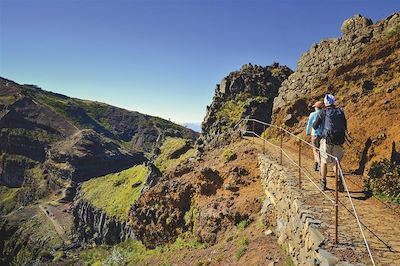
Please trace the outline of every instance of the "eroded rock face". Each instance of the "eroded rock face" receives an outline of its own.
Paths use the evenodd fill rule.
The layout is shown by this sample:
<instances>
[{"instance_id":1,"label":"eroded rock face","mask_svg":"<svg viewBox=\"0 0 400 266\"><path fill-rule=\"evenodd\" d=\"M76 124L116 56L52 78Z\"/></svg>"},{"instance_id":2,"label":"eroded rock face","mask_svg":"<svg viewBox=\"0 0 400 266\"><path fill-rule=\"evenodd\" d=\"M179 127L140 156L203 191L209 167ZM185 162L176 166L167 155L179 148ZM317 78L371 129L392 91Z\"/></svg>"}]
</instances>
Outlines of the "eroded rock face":
<instances>
[{"instance_id":1,"label":"eroded rock face","mask_svg":"<svg viewBox=\"0 0 400 266\"><path fill-rule=\"evenodd\" d=\"M22 186L25 178L25 170L33 167L35 164L34 162L26 159L22 160L18 158L7 156L2 156L0 159L0 184L5 186L10 187L16 188Z\"/></svg>"},{"instance_id":2,"label":"eroded rock face","mask_svg":"<svg viewBox=\"0 0 400 266\"><path fill-rule=\"evenodd\" d=\"M299 112L290 116L285 115L291 112L287 109L293 107L298 101L311 93L317 84L323 81L327 76L328 71L337 68L346 63L357 53L361 51L365 45L375 40L385 37L400 24L400 13L396 13L391 16L372 25L372 20L359 15L357 15L344 21L341 29L344 35L339 38L326 39L312 46L311 49L303 54L298 63L296 71L285 80L279 90L278 96L274 99L273 106L273 119L275 123L281 124L292 125L298 122L298 118L308 112ZM326 93L330 92L334 93L335 88L326 85ZM314 102L311 102L301 108L309 109Z\"/></svg>"},{"instance_id":3,"label":"eroded rock face","mask_svg":"<svg viewBox=\"0 0 400 266\"><path fill-rule=\"evenodd\" d=\"M147 160L142 153L131 154L124 150L115 143L107 140L94 131L89 129L80 131L63 141L55 143L47 152L48 159L45 163L49 170L49 173L60 178L69 179L73 181L80 182L87 180L92 177L104 175L113 172L118 172L134 165L143 163Z\"/></svg>"},{"instance_id":4,"label":"eroded rock face","mask_svg":"<svg viewBox=\"0 0 400 266\"><path fill-rule=\"evenodd\" d=\"M159 182L160 178L162 175L158 168L152 163L148 161L147 166L148 170L148 174L146 178L145 184L142 188L141 193L142 195L145 191L154 186Z\"/></svg>"},{"instance_id":5,"label":"eroded rock face","mask_svg":"<svg viewBox=\"0 0 400 266\"><path fill-rule=\"evenodd\" d=\"M146 247L153 248L158 245L174 241L178 235L177 229L181 228L184 232L187 226L184 219L185 213L191 208L191 200L193 193L193 187L189 184L182 183L177 180L170 180L161 183L154 187L150 190L146 191L132 207L129 214L131 226L138 239L141 240Z\"/></svg>"},{"instance_id":6,"label":"eroded rock face","mask_svg":"<svg viewBox=\"0 0 400 266\"><path fill-rule=\"evenodd\" d=\"M278 89L282 82L293 72L287 67L274 63L273 65L265 67L248 64L244 65L241 70L230 73L227 77L223 78L220 84L216 87L214 96L211 105L207 107L207 113L202 124L202 135L197 143L200 151L208 146L209 148L222 146L239 136L239 128L234 126L243 118L253 118L267 122L271 122L272 102L278 93ZM263 128L257 127L255 131L260 132Z\"/></svg>"},{"instance_id":7,"label":"eroded rock face","mask_svg":"<svg viewBox=\"0 0 400 266\"><path fill-rule=\"evenodd\" d=\"M97 244L108 244L110 245L119 243L129 239L134 239L134 231L128 226L127 221L121 221L108 216L102 210L95 207L89 202L81 199L75 203L73 209L74 225L79 235L81 241L86 242L93 242Z\"/></svg>"}]
</instances>

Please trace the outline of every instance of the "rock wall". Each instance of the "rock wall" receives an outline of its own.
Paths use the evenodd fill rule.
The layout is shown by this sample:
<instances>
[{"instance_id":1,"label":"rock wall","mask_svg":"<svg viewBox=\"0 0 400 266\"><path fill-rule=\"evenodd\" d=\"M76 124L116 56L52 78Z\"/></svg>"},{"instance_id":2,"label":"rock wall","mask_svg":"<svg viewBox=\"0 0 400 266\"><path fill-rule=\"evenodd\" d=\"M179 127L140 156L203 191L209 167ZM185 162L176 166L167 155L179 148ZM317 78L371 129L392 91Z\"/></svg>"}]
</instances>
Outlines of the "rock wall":
<instances>
[{"instance_id":1,"label":"rock wall","mask_svg":"<svg viewBox=\"0 0 400 266\"><path fill-rule=\"evenodd\" d=\"M275 221L271 221L276 227L276 233L279 244L286 246L289 254L296 265L335 265L339 260L323 248L325 239L319 229L321 221L314 219L315 215L310 207L301 202L301 195L295 187L296 183L284 169L283 167L274 162L264 155L260 155L261 176L266 195L262 210L263 216L273 217Z\"/></svg>"},{"instance_id":2,"label":"rock wall","mask_svg":"<svg viewBox=\"0 0 400 266\"><path fill-rule=\"evenodd\" d=\"M363 49L364 46L372 41L386 37L397 30L400 23L400 13L396 13L374 24L371 20L360 15L357 15L344 21L341 29L344 36L337 38L327 39L313 45L310 50L304 53L298 63L296 71L285 80L279 90L279 95L274 99L273 110L275 122L279 112L283 117L283 121L278 121L285 123L288 127L299 121L295 117L308 114L308 110L306 101L300 102L305 96L310 94L318 83L325 79L329 70L336 68L345 63L355 54ZM294 110L298 110L298 114L294 114L294 117L285 115L290 112L293 114ZM332 92L334 89L327 84L326 92ZM288 110L296 104L301 106ZM308 103L309 106L314 103Z\"/></svg>"},{"instance_id":3,"label":"rock wall","mask_svg":"<svg viewBox=\"0 0 400 266\"><path fill-rule=\"evenodd\" d=\"M100 209L95 207L89 202L85 200L80 200L73 206L74 225L79 235L80 240L84 242L94 242L97 244L108 244L110 245L125 241L125 240L135 238L133 231L126 221L120 221L114 218L108 216Z\"/></svg>"}]
</instances>

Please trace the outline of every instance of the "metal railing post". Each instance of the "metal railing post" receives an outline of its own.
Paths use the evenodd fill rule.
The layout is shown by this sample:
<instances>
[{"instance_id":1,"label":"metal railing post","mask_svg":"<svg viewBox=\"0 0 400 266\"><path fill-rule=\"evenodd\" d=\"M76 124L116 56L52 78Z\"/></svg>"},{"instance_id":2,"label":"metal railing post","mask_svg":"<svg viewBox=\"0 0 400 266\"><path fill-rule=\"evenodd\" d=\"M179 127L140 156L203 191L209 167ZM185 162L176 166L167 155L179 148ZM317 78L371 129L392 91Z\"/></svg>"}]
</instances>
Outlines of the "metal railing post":
<instances>
[{"instance_id":1,"label":"metal railing post","mask_svg":"<svg viewBox=\"0 0 400 266\"><path fill-rule=\"evenodd\" d=\"M299 152L298 156L299 164L298 172L299 180L299 189L301 189L301 141L299 141Z\"/></svg>"},{"instance_id":2,"label":"metal railing post","mask_svg":"<svg viewBox=\"0 0 400 266\"><path fill-rule=\"evenodd\" d=\"M255 141L254 142L255 134L255 124L254 120L252 120L253 124L252 122L252 130L253 134L252 132L253 137L252 141L253 139L253 145Z\"/></svg>"},{"instance_id":3,"label":"metal railing post","mask_svg":"<svg viewBox=\"0 0 400 266\"><path fill-rule=\"evenodd\" d=\"M338 163L336 160L335 165L335 239L334 243L337 244L338 244Z\"/></svg>"},{"instance_id":4,"label":"metal railing post","mask_svg":"<svg viewBox=\"0 0 400 266\"><path fill-rule=\"evenodd\" d=\"M280 165L283 165L283 131L284 130L280 129Z\"/></svg>"},{"instance_id":5,"label":"metal railing post","mask_svg":"<svg viewBox=\"0 0 400 266\"><path fill-rule=\"evenodd\" d=\"M263 153L265 153L265 141L266 143L265 138L265 134L266 126L264 123L263 128L264 130L263 131L264 135L263 140Z\"/></svg>"}]
</instances>

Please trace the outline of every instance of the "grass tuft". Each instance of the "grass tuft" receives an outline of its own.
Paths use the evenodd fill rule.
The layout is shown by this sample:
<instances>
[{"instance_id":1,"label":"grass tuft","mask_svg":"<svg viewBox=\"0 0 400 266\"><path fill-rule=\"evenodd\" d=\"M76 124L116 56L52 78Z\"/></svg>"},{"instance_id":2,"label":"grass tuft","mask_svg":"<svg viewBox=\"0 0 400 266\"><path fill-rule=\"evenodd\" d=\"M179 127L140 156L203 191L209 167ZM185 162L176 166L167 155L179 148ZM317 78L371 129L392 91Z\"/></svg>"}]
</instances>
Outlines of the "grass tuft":
<instances>
[{"instance_id":1,"label":"grass tuft","mask_svg":"<svg viewBox=\"0 0 400 266\"><path fill-rule=\"evenodd\" d=\"M236 159L237 158L237 154L231 149L227 148L229 149L225 149L222 155L222 156L226 162L232 161Z\"/></svg>"},{"instance_id":2,"label":"grass tuft","mask_svg":"<svg viewBox=\"0 0 400 266\"><path fill-rule=\"evenodd\" d=\"M246 236L242 236L244 237L239 238L237 242L238 246L238 248L235 253L235 257L238 262L242 256L247 252L249 243L249 238Z\"/></svg>"}]
</instances>

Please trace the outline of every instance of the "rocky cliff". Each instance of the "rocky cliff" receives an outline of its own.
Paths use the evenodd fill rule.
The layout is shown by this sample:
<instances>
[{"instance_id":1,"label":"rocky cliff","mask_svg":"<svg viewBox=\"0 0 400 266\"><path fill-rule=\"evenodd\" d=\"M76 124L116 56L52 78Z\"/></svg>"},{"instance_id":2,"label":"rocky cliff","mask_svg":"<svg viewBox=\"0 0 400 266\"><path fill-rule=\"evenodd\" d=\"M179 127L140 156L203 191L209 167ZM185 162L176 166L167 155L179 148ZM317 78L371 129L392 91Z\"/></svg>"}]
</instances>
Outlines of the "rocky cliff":
<instances>
[{"instance_id":1,"label":"rocky cliff","mask_svg":"<svg viewBox=\"0 0 400 266\"><path fill-rule=\"evenodd\" d=\"M127 223L127 221L122 221L109 216L102 210L93 206L89 201L79 199L73 209L74 225L81 241L86 242L93 242L97 244L106 244L110 245L122 242L130 238L134 238L134 234L132 228Z\"/></svg>"},{"instance_id":2,"label":"rocky cliff","mask_svg":"<svg viewBox=\"0 0 400 266\"><path fill-rule=\"evenodd\" d=\"M279 94L274 100L274 104L273 109L274 115L286 110L295 104L313 91L318 82L326 78L329 71L347 63L357 53L361 51L367 44L383 38L395 30L400 21L400 15L397 13L389 17L374 24L371 19L366 18L360 15L357 15L344 21L341 28L343 36L339 38L326 39L312 46L311 49L304 53L299 60L296 71L284 82L279 90ZM287 118L284 122L289 124L295 121L289 122ZM305 115L302 111L298 115ZM327 89L332 91L332 88Z\"/></svg>"},{"instance_id":3,"label":"rocky cliff","mask_svg":"<svg viewBox=\"0 0 400 266\"><path fill-rule=\"evenodd\" d=\"M204 149L206 146L211 147L226 145L235 134L234 126L243 118L253 118L267 122L271 122L272 106L274 99L278 94L278 90L282 83L292 72L288 67L275 64L265 67L249 64L244 65L239 71L235 71L231 73L226 77L222 79L221 83L217 85L211 105L207 107L207 112L202 125L202 135L198 142L200 149ZM261 127L255 129L259 134L262 130Z\"/></svg>"},{"instance_id":4,"label":"rocky cliff","mask_svg":"<svg viewBox=\"0 0 400 266\"><path fill-rule=\"evenodd\" d=\"M374 24L370 19L358 15L343 22L342 28L343 36L339 38L324 40L314 46L301 57L297 69L287 80L283 82L278 95L274 100L273 115L274 124L284 125L294 132L299 133L304 130L308 114L312 111L311 105L318 100L322 100L325 93L333 93L336 97L338 106L342 107L347 115L349 132L351 136L351 141L345 144L346 151L345 164L361 175L370 166L371 162L385 158L390 158L392 153L397 153L394 143L400 142L399 129L398 124L392 122L399 120L399 93L400 81L399 77L400 13L396 13Z\"/></svg>"}]
</instances>

